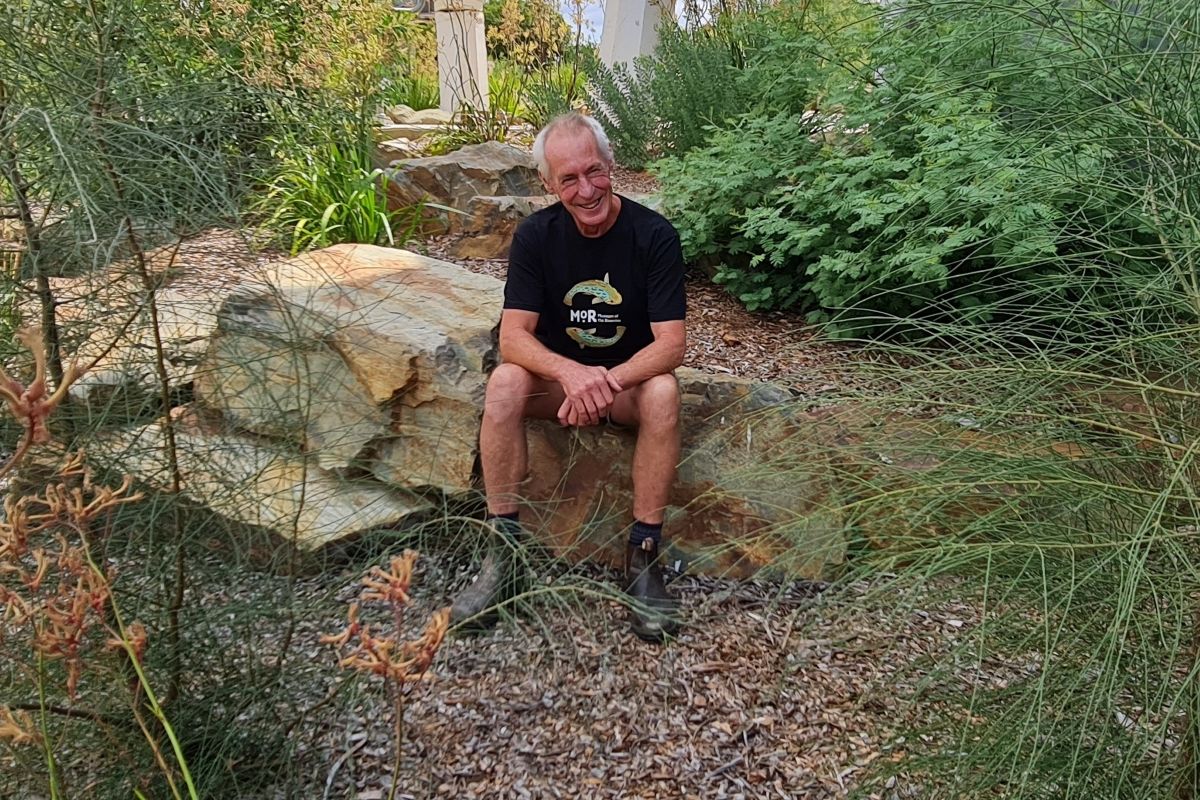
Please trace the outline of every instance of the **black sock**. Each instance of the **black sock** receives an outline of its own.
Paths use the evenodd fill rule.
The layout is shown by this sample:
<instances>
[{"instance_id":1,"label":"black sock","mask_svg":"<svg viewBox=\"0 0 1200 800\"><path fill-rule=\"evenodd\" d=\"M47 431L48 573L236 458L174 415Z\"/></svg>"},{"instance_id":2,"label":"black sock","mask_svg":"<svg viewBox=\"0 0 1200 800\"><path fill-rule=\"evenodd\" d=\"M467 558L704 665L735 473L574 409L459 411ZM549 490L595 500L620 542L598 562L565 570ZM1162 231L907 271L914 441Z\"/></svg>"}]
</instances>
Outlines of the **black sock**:
<instances>
[{"instance_id":1,"label":"black sock","mask_svg":"<svg viewBox=\"0 0 1200 800\"><path fill-rule=\"evenodd\" d=\"M493 525L497 530L506 535L512 537L518 536L523 532L519 520L519 511L504 514L489 514L487 518L487 522Z\"/></svg>"},{"instance_id":2,"label":"black sock","mask_svg":"<svg viewBox=\"0 0 1200 800\"><path fill-rule=\"evenodd\" d=\"M636 519L629 535L629 544L633 546L641 546L646 539L652 539L656 549L661 545L663 523L654 524L646 523Z\"/></svg>"}]
</instances>

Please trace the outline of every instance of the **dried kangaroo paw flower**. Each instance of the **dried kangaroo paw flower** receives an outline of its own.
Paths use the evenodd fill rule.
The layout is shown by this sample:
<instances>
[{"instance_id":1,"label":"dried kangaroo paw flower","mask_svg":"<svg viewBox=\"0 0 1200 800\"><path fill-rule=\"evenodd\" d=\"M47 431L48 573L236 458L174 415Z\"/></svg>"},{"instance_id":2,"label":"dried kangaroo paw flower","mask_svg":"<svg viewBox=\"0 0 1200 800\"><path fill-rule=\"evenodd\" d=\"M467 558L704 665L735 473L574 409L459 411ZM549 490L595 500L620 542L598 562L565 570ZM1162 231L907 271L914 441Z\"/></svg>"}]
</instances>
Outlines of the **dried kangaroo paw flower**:
<instances>
[{"instance_id":1,"label":"dried kangaroo paw flower","mask_svg":"<svg viewBox=\"0 0 1200 800\"><path fill-rule=\"evenodd\" d=\"M36 740L32 719L28 713L20 711L15 712L6 706L0 706L0 740L7 741L14 746L31 743Z\"/></svg>"},{"instance_id":2,"label":"dried kangaroo paw flower","mask_svg":"<svg viewBox=\"0 0 1200 800\"><path fill-rule=\"evenodd\" d=\"M414 550L405 550L404 554L392 558L389 570L385 571L378 567L372 567L367 577L363 577L363 586L368 590L362 594L362 600L378 600L403 606L409 603L409 591L412 575L418 556Z\"/></svg>"},{"instance_id":3,"label":"dried kangaroo paw flower","mask_svg":"<svg viewBox=\"0 0 1200 800\"><path fill-rule=\"evenodd\" d=\"M24 328L17 332L16 337L33 355L35 363L35 375L28 385L24 385L0 368L0 397L7 405L11 413L26 426L32 442L41 443L49 440L48 417L66 396L70 386L81 376L82 370L74 363L65 370L61 384L51 393L47 386L47 358L44 344L40 331L35 328Z\"/></svg>"},{"instance_id":4,"label":"dried kangaroo paw flower","mask_svg":"<svg viewBox=\"0 0 1200 800\"><path fill-rule=\"evenodd\" d=\"M134 658L138 663L142 663L144 654L148 644L148 634L142 623L135 621L126 627L124 637L116 636L109 638L105 645L108 650L121 651L131 650Z\"/></svg>"}]
</instances>

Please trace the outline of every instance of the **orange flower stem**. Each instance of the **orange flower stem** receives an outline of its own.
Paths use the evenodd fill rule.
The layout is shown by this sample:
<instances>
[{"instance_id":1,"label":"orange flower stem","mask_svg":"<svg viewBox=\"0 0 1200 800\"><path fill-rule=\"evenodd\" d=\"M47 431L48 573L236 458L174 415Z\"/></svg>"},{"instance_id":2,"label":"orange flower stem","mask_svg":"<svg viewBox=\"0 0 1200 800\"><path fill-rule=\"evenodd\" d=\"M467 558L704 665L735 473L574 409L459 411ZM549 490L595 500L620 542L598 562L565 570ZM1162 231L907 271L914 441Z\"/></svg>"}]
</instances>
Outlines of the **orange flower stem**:
<instances>
[{"instance_id":1,"label":"orange flower stem","mask_svg":"<svg viewBox=\"0 0 1200 800\"><path fill-rule=\"evenodd\" d=\"M16 451L0 469L0 479L6 476L23 458L31 446L34 440L35 432L33 426L27 426L25 433Z\"/></svg>"}]
</instances>

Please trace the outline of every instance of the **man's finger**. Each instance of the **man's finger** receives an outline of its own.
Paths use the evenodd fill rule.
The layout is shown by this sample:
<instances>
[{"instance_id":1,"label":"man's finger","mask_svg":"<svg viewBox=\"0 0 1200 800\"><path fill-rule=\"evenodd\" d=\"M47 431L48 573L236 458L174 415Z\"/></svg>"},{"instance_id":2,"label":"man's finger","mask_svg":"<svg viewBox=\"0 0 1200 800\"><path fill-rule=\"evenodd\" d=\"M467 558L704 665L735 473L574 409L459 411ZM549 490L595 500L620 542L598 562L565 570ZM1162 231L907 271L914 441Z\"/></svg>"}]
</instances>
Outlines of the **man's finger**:
<instances>
[{"instance_id":1,"label":"man's finger","mask_svg":"<svg viewBox=\"0 0 1200 800\"><path fill-rule=\"evenodd\" d=\"M614 393L619 393L624 390L617 378L613 374L612 372L608 372L605 377L608 385Z\"/></svg>"},{"instance_id":2,"label":"man's finger","mask_svg":"<svg viewBox=\"0 0 1200 800\"><path fill-rule=\"evenodd\" d=\"M557 417L561 425L565 425L569 424L569 413L573 406L571 401L568 397L562 403L557 413Z\"/></svg>"},{"instance_id":3,"label":"man's finger","mask_svg":"<svg viewBox=\"0 0 1200 800\"><path fill-rule=\"evenodd\" d=\"M596 423L599 418L598 406L591 396L585 396L582 403L587 425L592 425Z\"/></svg>"}]
</instances>

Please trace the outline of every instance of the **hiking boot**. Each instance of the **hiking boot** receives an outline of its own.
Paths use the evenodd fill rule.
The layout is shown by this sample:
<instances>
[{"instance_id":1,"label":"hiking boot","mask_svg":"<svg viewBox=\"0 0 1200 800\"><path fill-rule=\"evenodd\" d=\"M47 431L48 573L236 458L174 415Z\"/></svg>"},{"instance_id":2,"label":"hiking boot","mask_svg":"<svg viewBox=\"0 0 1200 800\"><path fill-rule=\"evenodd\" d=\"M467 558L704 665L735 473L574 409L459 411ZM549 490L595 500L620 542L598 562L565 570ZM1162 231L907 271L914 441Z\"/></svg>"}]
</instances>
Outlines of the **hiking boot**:
<instances>
[{"instance_id":1,"label":"hiking boot","mask_svg":"<svg viewBox=\"0 0 1200 800\"><path fill-rule=\"evenodd\" d=\"M475 581L459 593L452 602L450 620L452 625L465 624L467 628L483 630L492 627L498 619L497 608L520 593L521 587L518 566L519 558L515 551L517 534L507 532L500 524L494 524L493 538Z\"/></svg>"},{"instance_id":2,"label":"hiking boot","mask_svg":"<svg viewBox=\"0 0 1200 800\"><path fill-rule=\"evenodd\" d=\"M631 631L644 641L660 642L667 636L674 636L678 630L678 602L667 593L658 559L658 549L653 539L647 538L639 545L627 545L625 567L626 592L633 601L630 610Z\"/></svg>"}]
</instances>

